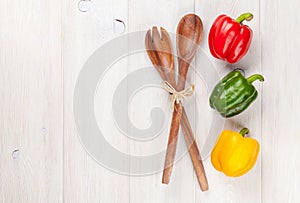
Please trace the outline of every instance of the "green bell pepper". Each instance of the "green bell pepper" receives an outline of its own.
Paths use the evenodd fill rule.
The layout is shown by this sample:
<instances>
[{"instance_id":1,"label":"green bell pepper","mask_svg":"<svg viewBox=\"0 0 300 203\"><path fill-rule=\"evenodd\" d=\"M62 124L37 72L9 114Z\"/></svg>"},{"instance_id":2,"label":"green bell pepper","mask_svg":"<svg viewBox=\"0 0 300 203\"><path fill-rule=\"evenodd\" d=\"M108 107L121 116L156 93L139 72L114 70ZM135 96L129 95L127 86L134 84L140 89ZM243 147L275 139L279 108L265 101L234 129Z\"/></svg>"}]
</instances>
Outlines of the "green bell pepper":
<instances>
[{"instance_id":1,"label":"green bell pepper","mask_svg":"<svg viewBox=\"0 0 300 203\"><path fill-rule=\"evenodd\" d=\"M263 75L255 74L248 78L246 78L242 75L240 71L234 70L225 76L215 87L210 97L210 104L211 108L215 109L224 117L232 117L241 113L256 99L258 94L256 88L251 84L256 80L264 81Z\"/></svg>"}]
</instances>

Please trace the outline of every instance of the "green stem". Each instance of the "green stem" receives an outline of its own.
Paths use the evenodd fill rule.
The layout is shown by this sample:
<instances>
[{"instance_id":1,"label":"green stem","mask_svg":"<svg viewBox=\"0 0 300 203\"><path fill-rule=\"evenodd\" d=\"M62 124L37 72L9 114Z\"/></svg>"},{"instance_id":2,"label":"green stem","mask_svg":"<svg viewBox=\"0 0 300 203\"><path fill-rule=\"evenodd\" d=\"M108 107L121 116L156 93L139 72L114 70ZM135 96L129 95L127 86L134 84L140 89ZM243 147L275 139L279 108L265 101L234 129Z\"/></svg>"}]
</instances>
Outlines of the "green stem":
<instances>
[{"instance_id":1,"label":"green stem","mask_svg":"<svg viewBox=\"0 0 300 203\"><path fill-rule=\"evenodd\" d=\"M245 14L241 14L236 20L236 22L240 23L241 25L244 20L249 21L251 21L253 18L253 14L249 13L243 13Z\"/></svg>"},{"instance_id":2,"label":"green stem","mask_svg":"<svg viewBox=\"0 0 300 203\"><path fill-rule=\"evenodd\" d=\"M264 77L261 75L259 74L255 74L247 78L247 81L252 84L254 81L258 80L262 82L264 81Z\"/></svg>"},{"instance_id":3,"label":"green stem","mask_svg":"<svg viewBox=\"0 0 300 203\"><path fill-rule=\"evenodd\" d=\"M244 128L240 131L239 135L240 133L244 138L245 136L245 135L249 133L249 129L248 128Z\"/></svg>"}]
</instances>

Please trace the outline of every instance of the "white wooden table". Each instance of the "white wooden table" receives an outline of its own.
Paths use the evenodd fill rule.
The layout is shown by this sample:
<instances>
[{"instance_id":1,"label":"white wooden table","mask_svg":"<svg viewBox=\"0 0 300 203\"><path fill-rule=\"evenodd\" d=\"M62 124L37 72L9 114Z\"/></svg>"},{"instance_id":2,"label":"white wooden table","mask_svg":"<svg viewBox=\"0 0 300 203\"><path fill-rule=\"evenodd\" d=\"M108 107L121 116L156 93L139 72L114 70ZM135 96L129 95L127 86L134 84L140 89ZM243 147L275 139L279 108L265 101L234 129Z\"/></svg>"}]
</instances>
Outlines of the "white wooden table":
<instances>
[{"instance_id":1,"label":"white wooden table","mask_svg":"<svg viewBox=\"0 0 300 203\"><path fill-rule=\"evenodd\" d=\"M86 13L78 11L77 0L28 1L2 1L0 8L0 104L1 108L0 121L0 202L130 202L135 203L150 202L300 202L300 178L300 138L298 134L300 130L300 86L299 81L300 69L300 33L299 0L282 1L262 0L247 1L231 0L184 0L93 0L92 8ZM208 52L207 35L212 22L218 14L225 13L233 17L250 10L255 16L251 22L247 23L254 31L254 39L249 53L238 65L245 68L246 74L261 73L265 76L265 83L256 85L259 92L259 98L243 115L226 121L225 127L236 131L242 125L250 128L253 136L261 142L260 156L253 170L245 176L235 179L228 178L214 170L208 158L204 162L211 190L205 193L201 192L188 155L184 156L174 167L171 183L167 186L161 184L161 173L136 177L117 174L97 164L85 151L78 138L72 108L74 87L78 75L84 63L95 50L106 42L122 35L113 31L113 19L121 19L126 25L126 33L145 30L154 25L165 27L168 31L175 32L178 21L184 14L194 12L202 18L204 25L204 38L201 47ZM124 152L143 154L145 149L143 144L120 138L113 128L107 127L106 132L111 143ZM106 85L115 84L139 62L131 58L120 65L120 72L105 82ZM149 113L133 110L130 115L135 123L143 127L149 125ZM229 70L224 63L210 58L222 76ZM141 99L136 101L146 103L145 109L151 108L151 103ZM151 148L160 143L145 144ZM105 121L105 117L100 116L99 121ZM110 100L104 100L108 105Z\"/></svg>"}]
</instances>

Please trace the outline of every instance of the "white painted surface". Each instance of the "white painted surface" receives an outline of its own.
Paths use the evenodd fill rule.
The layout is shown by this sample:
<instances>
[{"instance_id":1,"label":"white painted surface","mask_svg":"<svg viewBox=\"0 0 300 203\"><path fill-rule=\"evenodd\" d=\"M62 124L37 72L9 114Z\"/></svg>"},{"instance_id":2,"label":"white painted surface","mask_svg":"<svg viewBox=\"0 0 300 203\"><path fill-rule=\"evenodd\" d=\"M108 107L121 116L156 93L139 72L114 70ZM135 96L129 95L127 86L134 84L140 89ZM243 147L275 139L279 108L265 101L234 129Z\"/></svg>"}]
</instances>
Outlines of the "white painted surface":
<instances>
[{"instance_id":1,"label":"white painted surface","mask_svg":"<svg viewBox=\"0 0 300 203\"><path fill-rule=\"evenodd\" d=\"M78 11L77 2L68 0L48 2L30 1L1 1L0 14L0 90L1 94L0 135L0 201L5 202L178 202L299 202L300 156L300 139L298 135L300 115L300 86L298 81L300 64L298 51L300 47L299 8L300 0L282 1L261 0L249 1L194 0L196 1L164 0L94 0L86 14ZM256 85L260 92L259 99L243 114L226 122L225 127L238 131L241 125L251 128L251 135L260 141L262 148L259 159L254 169L247 175L237 179L230 179L215 171L208 158L204 161L211 190L205 193L200 191L189 156L185 156L174 166L171 183L167 186L161 184L161 173L149 176L133 177L116 174L98 165L84 150L77 136L73 115L72 102L75 82L83 64L96 49L106 42L121 35L122 27L113 20L121 19L126 25L125 33L145 30L154 25L165 27L169 32L175 32L178 20L186 13L194 12L202 18L204 25L204 39L201 46L208 53L207 39L208 31L214 18L219 14L226 13L234 17L245 11L252 11L255 17L249 24L254 31L254 38L249 54L237 65L246 69L246 75L262 72L266 79L265 83ZM147 154L163 147L166 142L139 143L120 136L106 115L110 114L109 107L102 111L96 107L97 121L105 124L106 139L120 151L131 154ZM103 83L103 87L117 84L128 73L138 69L140 65L149 63L146 55L130 56L114 66L115 71ZM129 116L137 126L145 127L149 126L149 110L159 101L146 99L147 94L156 94L152 89L137 96L133 102L138 108L131 111ZM230 69L222 62L211 58L220 75L224 75ZM201 87L201 80L192 72L188 75L192 82ZM206 128L202 128L197 135L200 147L202 144ZM107 100L99 100L99 105L110 106L109 95ZM200 55L195 63L196 69L201 67ZM206 101L205 94L199 93L202 100ZM184 148L183 139L179 141ZM146 105L143 110L141 103Z\"/></svg>"}]
</instances>

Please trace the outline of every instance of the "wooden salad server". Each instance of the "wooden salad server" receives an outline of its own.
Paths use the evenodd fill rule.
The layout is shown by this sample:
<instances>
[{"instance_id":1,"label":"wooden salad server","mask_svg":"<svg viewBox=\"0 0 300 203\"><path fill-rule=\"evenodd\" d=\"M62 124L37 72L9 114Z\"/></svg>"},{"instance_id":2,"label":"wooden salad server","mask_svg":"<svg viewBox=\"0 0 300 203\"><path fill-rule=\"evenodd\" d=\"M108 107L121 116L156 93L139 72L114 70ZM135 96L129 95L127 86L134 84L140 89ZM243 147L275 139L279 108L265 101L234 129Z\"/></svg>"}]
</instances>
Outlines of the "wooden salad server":
<instances>
[{"instance_id":1,"label":"wooden salad server","mask_svg":"<svg viewBox=\"0 0 300 203\"><path fill-rule=\"evenodd\" d=\"M149 29L146 35L146 40L145 42L148 55L157 70L161 76L162 79L168 82L176 89L176 84L174 70L174 57L171 39L170 39L169 35L165 29L161 27L161 37L157 29L157 27L152 27L152 36ZM162 183L167 184L169 183L170 178L174 162L175 157L178 138L179 125L175 127L172 122L171 125L168 142L165 161L163 174ZM173 117L178 118L177 114L182 114L182 107L179 103L174 105Z\"/></svg>"},{"instance_id":2,"label":"wooden salad server","mask_svg":"<svg viewBox=\"0 0 300 203\"><path fill-rule=\"evenodd\" d=\"M163 80L168 81L176 89L176 83L174 75L174 59L171 40L166 30L161 27L161 38L156 27L153 27L151 36L151 30L147 31L145 42L148 55L156 69L159 73ZM187 146L189 146L189 150L196 172L196 174L200 174L203 167L201 168L197 160L201 160L198 148L196 143L194 139L193 133L186 114L184 109L181 104L176 105L178 106L174 105L177 113L180 106L183 115L182 118L181 123ZM163 178L163 183L168 183L170 179L173 164L176 151L177 139L178 135L179 125L175 132L176 136L170 136L168 143L164 173ZM203 183L201 188L203 191L208 189L208 185L206 179L201 180ZM170 131L170 135L174 134L174 131ZM174 116L177 116L176 112Z\"/></svg>"}]
</instances>

